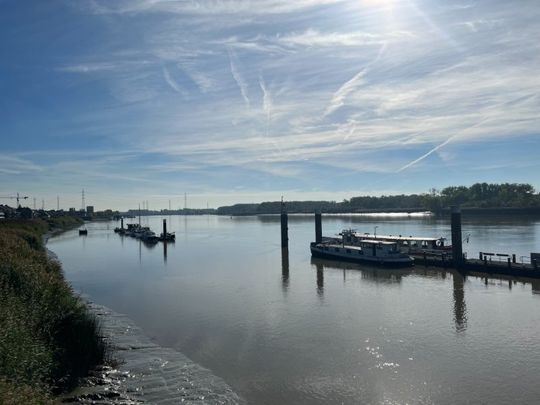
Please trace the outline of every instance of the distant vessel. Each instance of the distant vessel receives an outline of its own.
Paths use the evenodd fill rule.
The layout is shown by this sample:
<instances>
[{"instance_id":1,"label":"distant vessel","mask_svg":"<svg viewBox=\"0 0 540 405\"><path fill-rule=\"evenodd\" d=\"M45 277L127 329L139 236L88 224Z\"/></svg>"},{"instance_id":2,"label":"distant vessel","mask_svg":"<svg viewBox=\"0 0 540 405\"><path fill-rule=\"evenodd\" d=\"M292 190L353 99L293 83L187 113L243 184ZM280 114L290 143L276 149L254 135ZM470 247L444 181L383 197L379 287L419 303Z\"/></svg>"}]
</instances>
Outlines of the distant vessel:
<instances>
[{"instance_id":1,"label":"distant vessel","mask_svg":"<svg viewBox=\"0 0 540 405\"><path fill-rule=\"evenodd\" d=\"M144 227L139 235L139 237L143 242L150 243L156 243L159 241L159 237L152 231L148 228Z\"/></svg>"},{"instance_id":2,"label":"distant vessel","mask_svg":"<svg viewBox=\"0 0 540 405\"><path fill-rule=\"evenodd\" d=\"M161 241L170 242L175 242L175 233L171 233L165 232L166 233L161 233L158 239Z\"/></svg>"},{"instance_id":3,"label":"distant vessel","mask_svg":"<svg viewBox=\"0 0 540 405\"><path fill-rule=\"evenodd\" d=\"M319 243L313 241L310 245L311 252L313 256L318 257L346 261L398 267L411 266L414 262L413 258L399 251L397 242L366 240L359 240L355 245L350 244L340 243L338 239L327 239Z\"/></svg>"},{"instance_id":4,"label":"distant vessel","mask_svg":"<svg viewBox=\"0 0 540 405\"><path fill-rule=\"evenodd\" d=\"M140 224L134 223L136 224L127 224L127 228L122 231L121 229L117 228L114 231L125 235L134 237L141 231L141 227Z\"/></svg>"},{"instance_id":5,"label":"distant vessel","mask_svg":"<svg viewBox=\"0 0 540 405\"><path fill-rule=\"evenodd\" d=\"M83 229L79 229L79 235L86 235L88 234L88 230L85 228L81 228Z\"/></svg>"},{"instance_id":6,"label":"distant vessel","mask_svg":"<svg viewBox=\"0 0 540 405\"><path fill-rule=\"evenodd\" d=\"M114 232L123 235L134 237L148 243L155 243L159 241L168 242L175 242L175 233L166 232L166 228L159 236L148 227L144 227L137 223L133 224L127 224L127 228L120 228L118 227L114 229Z\"/></svg>"}]
</instances>

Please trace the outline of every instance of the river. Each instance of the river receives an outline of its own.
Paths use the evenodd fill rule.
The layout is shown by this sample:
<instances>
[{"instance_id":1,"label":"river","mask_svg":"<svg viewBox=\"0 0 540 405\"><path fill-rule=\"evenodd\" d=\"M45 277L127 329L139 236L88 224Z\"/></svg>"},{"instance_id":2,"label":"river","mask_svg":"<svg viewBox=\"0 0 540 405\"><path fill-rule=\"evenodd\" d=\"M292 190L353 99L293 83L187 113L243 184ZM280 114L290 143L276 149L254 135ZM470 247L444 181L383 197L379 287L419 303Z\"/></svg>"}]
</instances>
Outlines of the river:
<instances>
[{"instance_id":1,"label":"river","mask_svg":"<svg viewBox=\"0 0 540 405\"><path fill-rule=\"evenodd\" d=\"M485 278L418 266L404 270L388 270L311 258L308 243L314 239L314 216L289 216L289 250L284 254L280 248L280 217L156 216L142 218L142 223L160 233L162 217L167 219L169 231L176 231L176 244L150 246L112 232L118 222L87 223L88 236L79 236L76 229L51 239L47 245L62 261L66 276L75 289L113 310L128 316L157 344L177 350L223 379L250 404L292 403L297 404L377 404L536 403L540 397L540 281ZM463 219L464 251L471 257L478 257L478 251L517 254L518 260L540 250L540 218ZM450 237L450 224L448 220L420 217L367 217L363 216L323 216L323 235L334 235L344 228L376 233Z\"/></svg>"}]
</instances>

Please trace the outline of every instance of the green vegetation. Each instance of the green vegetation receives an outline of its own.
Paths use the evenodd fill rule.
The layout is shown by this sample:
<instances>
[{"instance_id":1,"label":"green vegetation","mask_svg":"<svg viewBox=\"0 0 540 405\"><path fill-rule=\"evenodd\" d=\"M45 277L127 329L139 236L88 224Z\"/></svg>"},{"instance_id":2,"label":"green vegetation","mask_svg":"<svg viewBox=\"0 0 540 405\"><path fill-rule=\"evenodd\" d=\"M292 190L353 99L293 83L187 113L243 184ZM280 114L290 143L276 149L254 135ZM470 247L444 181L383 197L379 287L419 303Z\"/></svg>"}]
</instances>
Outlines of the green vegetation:
<instances>
[{"instance_id":1,"label":"green vegetation","mask_svg":"<svg viewBox=\"0 0 540 405\"><path fill-rule=\"evenodd\" d=\"M497 184L477 183L469 187L460 186L458 187L448 187L442 190L439 195L442 203L448 205L461 205L464 207L493 208L506 207L519 208L540 207L540 194L535 194L534 188L528 184L521 184L511 183Z\"/></svg>"},{"instance_id":2,"label":"green vegetation","mask_svg":"<svg viewBox=\"0 0 540 405\"><path fill-rule=\"evenodd\" d=\"M64 279L60 264L48 258L42 243L42 237L46 231L75 226L83 222L75 218L64 217L48 220L4 220L0 222L0 403L47 403L51 395L71 388L94 367L105 360L105 346L100 336L99 325L83 304L74 294Z\"/></svg>"},{"instance_id":3,"label":"green vegetation","mask_svg":"<svg viewBox=\"0 0 540 405\"><path fill-rule=\"evenodd\" d=\"M429 210L438 212L452 205L460 205L464 208L540 208L540 194L537 194L532 186L528 184L505 183L501 184L476 183L471 186L446 187L441 191L433 189L428 193L421 194L382 196L378 197L370 196L358 196L342 202L314 201L286 201L287 211L293 213L308 213L317 210L334 213L371 211L372 210ZM281 202L265 202L260 204L240 204L218 208L217 213L221 215L250 215L279 213L281 209Z\"/></svg>"}]
</instances>

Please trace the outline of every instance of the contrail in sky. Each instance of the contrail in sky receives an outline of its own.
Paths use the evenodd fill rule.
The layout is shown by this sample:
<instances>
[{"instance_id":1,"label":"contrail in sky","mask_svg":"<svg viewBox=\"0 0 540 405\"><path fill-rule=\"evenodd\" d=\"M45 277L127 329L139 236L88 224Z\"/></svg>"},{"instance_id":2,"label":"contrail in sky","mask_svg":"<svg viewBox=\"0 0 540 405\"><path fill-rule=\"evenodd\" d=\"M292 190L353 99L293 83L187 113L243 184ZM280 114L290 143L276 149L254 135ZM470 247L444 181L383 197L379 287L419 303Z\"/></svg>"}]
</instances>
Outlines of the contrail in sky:
<instances>
[{"instance_id":1,"label":"contrail in sky","mask_svg":"<svg viewBox=\"0 0 540 405\"><path fill-rule=\"evenodd\" d=\"M266 114L266 124L265 133L266 139L271 141L274 147L281 153L282 151L280 147L273 139L269 137L269 128L270 124L273 105L272 99L270 93L267 89L263 78L260 75L259 80L259 84L261 89L263 93L263 109Z\"/></svg>"},{"instance_id":2,"label":"contrail in sky","mask_svg":"<svg viewBox=\"0 0 540 405\"><path fill-rule=\"evenodd\" d=\"M385 51L387 47L387 43L383 43L380 48L378 52L376 57L371 61L354 76L342 85L333 95L329 105L324 112L323 117L325 117L329 115L341 107L345 104L345 99L363 83L362 79L368 72L370 67L378 61Z\"/></svg>"},{"instance_id":3,"label":"contrail in sky","mask_svg":"<svg viewBox=\"0 0 540 405\"><path fill-rule=\"evenodd\" d=\"M184 95L185 95L185 93L181 87L178 84L172 77L170 74L169 70L164 66L163 67L163 75L165 80L170 87L175 91Z\"/></svg>"},{"instance_id":4,"label":"contrail in sky","mask_svg":"<svg viewBox=\"0 0 540 405\"><path fill-rule=\"evenodd\" d=\"M247 84L244 79L239 72L235 63L236 56L232 50L228 47L228 52L230 64L231 73L234 79L239 87L241 94L248 108L250 107L250 101L247 94Z\"/></svg>"},{"instance_id":5,"label":"contrail in sky","mask_svg":"<svg viewBox=\"0 0 540 405\"><path fill-rule=\"evenodd\" d=\"M395 172L397 173L401 172L421 161L447 144L455 137L453 136L429 151L420 157L402 167Z\"/></svg>"},{"instance_id":6,"label":"contrail in sky","mask_svg":"<svg viewBox=\"0 0 540 405\"><path fill-rule=\"evenodd\" d=\"M451 136L446 140L429 151L423 155L402 167L395 172L398 173L418 163L438 150L446 145L455 138L462 135L468 131L480 126L494 118L488 117L481 120L475 124L468 127ZM508 104L511 104L520 99L521 97L511 100L507 102L500 103L492 107L492 109L496 109Z\"/></svg>"}]
</instances>

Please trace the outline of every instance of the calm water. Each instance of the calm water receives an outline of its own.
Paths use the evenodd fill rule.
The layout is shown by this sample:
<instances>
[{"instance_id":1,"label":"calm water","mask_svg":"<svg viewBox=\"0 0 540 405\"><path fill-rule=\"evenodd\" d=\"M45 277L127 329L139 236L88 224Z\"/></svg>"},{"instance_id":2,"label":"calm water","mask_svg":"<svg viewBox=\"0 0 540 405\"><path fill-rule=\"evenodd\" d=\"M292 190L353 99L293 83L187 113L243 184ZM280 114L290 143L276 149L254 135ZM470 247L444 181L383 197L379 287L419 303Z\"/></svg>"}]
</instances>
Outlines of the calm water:
<instances>
[{"instance_id":1,"label":"calm water","mask_svg":"<svg viewBox=\"0 0 540 405\"><path fill-rule=\"evenodd\" d=\"M49 248L59 255L70 283L96 301L130 317L157 343L181 351L193 360L212 370L251 404L301 403L430 404L484 403L488 404L539 403L540 391L540 282L482 279L418 266L412 270L391 271L310 258L309 243L314 237L313 217L289 217L289 254L281 255L279 217L193 217L167 216L169 229L176 231L177 241L165 250L162 243L150 248L133 239L112 233L117 222L88 224L88 237L81 237L73 230L49 241ZM471 234L464 248L472 258L480 251L525 255L540 250L540 219L483 220L463 222L463 235ZM347 226L365 232L400 234L450 237L449 222L431 219L400 219L323 217L323 233L331 236ZM156 232L161 230L161 217L143 218Z\"/></svg>"}]
</instances>

